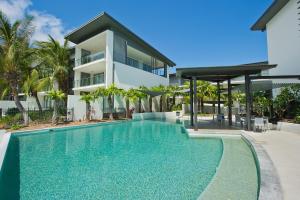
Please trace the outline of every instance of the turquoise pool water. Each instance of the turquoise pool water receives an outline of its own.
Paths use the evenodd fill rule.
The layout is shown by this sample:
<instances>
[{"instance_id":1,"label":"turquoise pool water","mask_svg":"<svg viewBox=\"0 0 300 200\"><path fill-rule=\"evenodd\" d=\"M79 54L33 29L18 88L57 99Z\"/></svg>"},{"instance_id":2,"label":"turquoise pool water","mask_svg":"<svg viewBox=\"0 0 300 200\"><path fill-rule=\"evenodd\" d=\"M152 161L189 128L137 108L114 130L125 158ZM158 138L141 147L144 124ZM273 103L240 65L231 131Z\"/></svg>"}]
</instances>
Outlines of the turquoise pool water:
<instances>
[{"instance_id":1,"label":"turquoise pool water","mask_svg":"<svg viewBox=\"0 0 300 200\"><path fill-rule=\"evenodd\" d=\"M41 131L30 134L16 134L12 135L1 171L0 182L0 199L67 199L179 199L197 199L212 179L221 159L223 150L223 144L221 139L189 139L180 125L163 122L145 120L147 121L135 121L80 128L59 129L52 131Z\"/></svg>"}]
</instances>

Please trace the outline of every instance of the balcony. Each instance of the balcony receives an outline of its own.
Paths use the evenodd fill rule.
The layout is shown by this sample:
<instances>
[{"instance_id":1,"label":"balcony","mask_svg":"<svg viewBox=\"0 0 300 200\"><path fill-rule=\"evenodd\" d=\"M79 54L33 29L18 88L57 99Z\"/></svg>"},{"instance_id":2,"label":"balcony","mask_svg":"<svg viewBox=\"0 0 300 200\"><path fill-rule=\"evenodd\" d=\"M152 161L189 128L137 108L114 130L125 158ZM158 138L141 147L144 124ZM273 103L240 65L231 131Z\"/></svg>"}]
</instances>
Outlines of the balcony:
<instances>
[{"instance_id":1,"label":"balcony","mask_svg":"<svg viewBox=\"0 0 300 200\"><path fill-rule=\"evenodd\" d=\"M102 74L93 75L95 76L87 78L82 78L79 80L75 80L74 83L75 83L74 88L76 88L90 86L96 85L103 84L105 83L104 78L104 73L100 73Z\"/></svg>"},{"instance_id":2,"label":"balcony","mask_svg":"<svg viewBox=\"0 0 300 200\"><path fill-rule=\"evenodd\" d=\"M135 68L141 69L141 70L155 74L160 76L164 77L168 76L165 73L165 72L164 68L156 68L149 65L141 62L133 58L129 57L127 57L126 62L126 64Z\"/></svg>"},{"instance_id":3,"label":"balcony","mask_svg":"<svg viewBox=\"0 0 300 200\"><path fill-rule=\"evenodd\" d=\"M104 59L105 57L105 53L103 52L96 52L98 53L87 55L88 56L83 56L80 58L76 60L77 64L77 66L83 65L94 61Z\"/></svg>"}]
</instances>

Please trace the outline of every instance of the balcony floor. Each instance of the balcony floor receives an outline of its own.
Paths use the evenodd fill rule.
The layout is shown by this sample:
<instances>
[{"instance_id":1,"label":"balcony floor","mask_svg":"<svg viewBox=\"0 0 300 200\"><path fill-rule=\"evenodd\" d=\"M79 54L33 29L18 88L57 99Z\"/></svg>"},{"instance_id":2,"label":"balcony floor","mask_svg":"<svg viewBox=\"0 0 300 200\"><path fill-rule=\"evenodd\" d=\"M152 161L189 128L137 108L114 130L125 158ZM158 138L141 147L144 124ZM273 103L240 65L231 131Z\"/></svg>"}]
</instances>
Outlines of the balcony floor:
<instances>
[{"instance_id":1,"label":"balcony floor","mask_svg":"<svg viewBox=\"0 0 300 200\"><path fill-rule=\"evenodd\" d=\"M101 59L99 60L98 60L88 63L81 65L78 66L73 68L74 71L84 72L87 73L104 72L106 68L106 64L105 59Z\"/></svg>"}]
</instances>

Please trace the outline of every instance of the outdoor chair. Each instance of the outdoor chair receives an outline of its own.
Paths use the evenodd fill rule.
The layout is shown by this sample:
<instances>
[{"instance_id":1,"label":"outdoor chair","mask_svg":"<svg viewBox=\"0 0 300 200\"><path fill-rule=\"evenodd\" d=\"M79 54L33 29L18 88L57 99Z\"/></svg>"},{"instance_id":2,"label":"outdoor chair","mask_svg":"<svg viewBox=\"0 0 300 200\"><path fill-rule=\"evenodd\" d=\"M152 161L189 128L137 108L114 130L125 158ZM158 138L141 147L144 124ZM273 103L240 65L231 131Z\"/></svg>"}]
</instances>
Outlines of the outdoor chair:
<instances>
[{"instance_id":1,"label":"outdoor chair","mask_svg":"<svg viewBox=\"0 0 300 200\"><path fill-rule=\"evenodd\" d=\"M264 118L259 118L255 117L254 120L254 131L260 130L262 131L266 131L265 122L264 123Z\"/></svg>"},{"instance_id":2,"label":"outdoor chair","mask_svg":"<svg viewBox=\"0 0 300 200\"><path fill-rule=\"evenodd\" d=\"M240 124L241 127L243 127L244 121L241 116L242 115L237 114L236 116L235 114L235 123L236 125Z\"/></svg>"},{"instance_id":3,"label":"outdoor chair","mask_svg":"<svg viewBox=\"0 0 300 200\"><path fill-rule=\"evenodd\" d=\"M225 121L225 118L223 114L218 114L217 117L217 122L220 122L222 125Z\"/></svg>"}]
</instances>

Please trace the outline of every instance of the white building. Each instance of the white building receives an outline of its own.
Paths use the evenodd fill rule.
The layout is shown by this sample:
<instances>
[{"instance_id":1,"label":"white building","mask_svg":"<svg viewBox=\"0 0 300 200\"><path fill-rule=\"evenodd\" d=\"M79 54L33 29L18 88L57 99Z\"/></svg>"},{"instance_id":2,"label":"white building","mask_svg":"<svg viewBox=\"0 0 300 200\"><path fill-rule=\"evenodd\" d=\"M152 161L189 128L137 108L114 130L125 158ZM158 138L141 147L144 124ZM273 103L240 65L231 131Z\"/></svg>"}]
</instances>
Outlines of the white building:
<instances>
[{"instance_id":1,"label":"white building","mask_svg":"<svg viewBox=\"0 0 300 200\"><path fill-rule=\"evenodd\" d=\"M269 75L300 75L300 0L275 0L272 4L257 21L250 29L254 31L260 30L261 31L266 31L267 36L268 58L268 62L272 64L277 64L277 67L269 71ZM273 82L294 82L297 80L293 80L276 80Z\"/></svg>"},{"instance_id":2,"label":"white building","mask_svg":"<svg viewBox=\"0 0 300 200\"><path fill-rule=\"evenodd\" d=\"M117 87L125 89L134 88L141 86L149 87L169 84L169 79L168 75L169 67L175 66L175 63L169 59L109 15L107 13L103 13L70 33L65 38L74 43L75 43L74 89L73 87L74 95L68 95L68 108L74 108L75 120L83 119L85 114L85 103L79 100L82 93L94 91L99 87L107 87L114 83ZM102 99L92 104L92 106L95 111L95 118L102 118L103 112L107 105ZM115 108L124 107L122 99L115 99Z\"/></svg>"}]
</instances>

